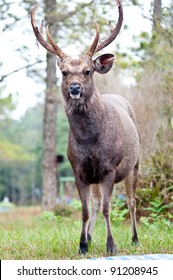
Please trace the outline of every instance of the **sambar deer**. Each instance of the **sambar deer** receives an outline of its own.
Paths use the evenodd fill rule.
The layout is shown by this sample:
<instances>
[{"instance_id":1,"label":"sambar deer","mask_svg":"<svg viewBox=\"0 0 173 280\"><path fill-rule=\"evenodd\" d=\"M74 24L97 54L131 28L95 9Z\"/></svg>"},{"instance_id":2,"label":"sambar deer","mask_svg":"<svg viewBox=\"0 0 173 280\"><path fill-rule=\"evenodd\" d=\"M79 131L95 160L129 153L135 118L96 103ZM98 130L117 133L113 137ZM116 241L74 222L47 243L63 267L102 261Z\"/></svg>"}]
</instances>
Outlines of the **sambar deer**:
<instances>
[{"instance_id":1,"label":"sambar deer","mask_svg":"<svg viewBox=\"0 0 173 280\"><path fill-rule=\"evenodd\" d=\"M123 18L123 9L120 1L118 0L119 17L115 29L110 24L110 35L103 41L99 43L99 28L96 24L96 34L93 42L86 53L78 58L74 58L64 53L58 45L54 41L49 32L48 26L46 31L48 42L44 39L35 22L35 12L38 5L35 5L32 10L31 22L36 38L41 45L50 52L58 57L58 65L62 73L62 90L69 126L68 157L74 172L75 181L82 204L82 229L80 238L79 253L85 254L88 250L88 243L91 239L98 212L102 207L102 212L105 219L107 232L107 252L112 254L116 253L116 249L111 229L110 220L110 202L114 184L124 180L128 205L130 213L132 226L132 239L133 243L138 243L136 224L135 190L137 183L139 161L140 139L134 112L128 101L119 95L111 94L100 95L94 84L93 77L94 71L105 75L111 68L114 61L114 54L104 54L92 60L94 55L112 42L116 37L121 29ZM90 218L89 211L89 207L92 199L92 213Z\"/></svg>"}]
</instances>

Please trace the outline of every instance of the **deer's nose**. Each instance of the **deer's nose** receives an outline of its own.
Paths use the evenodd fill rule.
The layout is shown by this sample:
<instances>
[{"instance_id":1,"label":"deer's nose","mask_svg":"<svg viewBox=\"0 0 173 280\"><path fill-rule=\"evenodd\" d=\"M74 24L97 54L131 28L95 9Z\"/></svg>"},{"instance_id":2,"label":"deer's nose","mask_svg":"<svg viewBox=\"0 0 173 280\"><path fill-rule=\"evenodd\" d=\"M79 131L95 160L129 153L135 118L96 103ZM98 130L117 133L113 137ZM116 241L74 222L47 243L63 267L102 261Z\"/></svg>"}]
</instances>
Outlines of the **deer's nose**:
<instances>
[{"instance_id":1,"label":"deer's nose","mask_svg":"<svg viewBox=\"0 0 173 280\"><path fill-rule=\"evenodd\" d=\"M70 96L74 99L79 99L82 93L82 87L78 82L74 82L70 84L69 88L69 92Z\"/></svg>"},{"instance_id":2,"label":"deer's nose","mask_svg":"<svg viewBox=\"0 0 173 280\"><path fill-rule=\"evenodd\" d=\"M69 88L71 93L74 94L78 94L81 89L81 85L79 83L75 82L74 82L70 84L70 88Z\"/></svg>"}]
</instances>

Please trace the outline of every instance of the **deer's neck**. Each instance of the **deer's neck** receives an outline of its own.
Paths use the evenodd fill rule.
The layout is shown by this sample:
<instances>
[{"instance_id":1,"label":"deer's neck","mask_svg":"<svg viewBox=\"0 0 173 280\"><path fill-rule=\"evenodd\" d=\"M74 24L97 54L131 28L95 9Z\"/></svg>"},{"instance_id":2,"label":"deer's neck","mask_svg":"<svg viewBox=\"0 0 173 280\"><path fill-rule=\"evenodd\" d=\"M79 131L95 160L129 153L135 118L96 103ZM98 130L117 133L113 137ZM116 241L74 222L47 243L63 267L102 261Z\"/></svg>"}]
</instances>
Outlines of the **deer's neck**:
<instances>
[{"instance_id":1,"label":"deer's neck","mask_svg":"<svg viewBox=\"0 0 173 280\"><path fill-rule=\"evenodd\" d=\"M79 144L96 144L99 138L100 132L102 129L104 113L104 107L101 99L98 93L94 91L94 93L89 99L84 102L80 103L76 103L72 105L73 106L69 108L69 103L66 107L66 111L68 119L70 125L70 129L73 136Z\"/></svg>"}]
</instances>

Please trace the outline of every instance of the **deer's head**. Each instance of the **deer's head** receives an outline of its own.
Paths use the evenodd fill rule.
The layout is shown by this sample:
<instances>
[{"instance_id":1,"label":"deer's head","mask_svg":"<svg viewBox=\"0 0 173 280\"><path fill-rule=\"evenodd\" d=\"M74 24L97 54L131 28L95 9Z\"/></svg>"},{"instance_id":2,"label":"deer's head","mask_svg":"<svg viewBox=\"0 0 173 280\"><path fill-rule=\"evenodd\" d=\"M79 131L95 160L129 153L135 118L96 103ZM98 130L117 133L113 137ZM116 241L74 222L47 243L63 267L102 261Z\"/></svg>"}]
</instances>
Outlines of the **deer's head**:
<instances>
[{"instance_id":1,"label":"deer's head","mask_svg":"<svg viewBox=\"0 0 173 280\"><path fill-rule=\"evenodd\" d=\"M46 31L48 42L43 38L42 34L39 30L35 23L35 12L38 6L39 5L35 5L32 10L31 19L31 23L36 37L40 44L51 53L56 55L58 59L57 60L58 65L62 73L63 78L62 83L62 89L66 99L72 99L77 100L81 98L84 99L91 94L93 86L93 81L92 76L95 71L101 74L107 73L111 68L113 64L115 58L113 54L104 54L100 56L93 60L93 55L104 48L112 42L116 37L120 31L123 19L123 12L121 4L119 0L117 0L119 12L119 16L118 23L114 29L110 23L110 29L111 33L104 41L99 43L99 28L96 23L96 34L93 42L86 53L78 58L73 58L70 56L65 54L61 49L54 41L49 32L48 25Z\"/></svg>"}]
</instances>

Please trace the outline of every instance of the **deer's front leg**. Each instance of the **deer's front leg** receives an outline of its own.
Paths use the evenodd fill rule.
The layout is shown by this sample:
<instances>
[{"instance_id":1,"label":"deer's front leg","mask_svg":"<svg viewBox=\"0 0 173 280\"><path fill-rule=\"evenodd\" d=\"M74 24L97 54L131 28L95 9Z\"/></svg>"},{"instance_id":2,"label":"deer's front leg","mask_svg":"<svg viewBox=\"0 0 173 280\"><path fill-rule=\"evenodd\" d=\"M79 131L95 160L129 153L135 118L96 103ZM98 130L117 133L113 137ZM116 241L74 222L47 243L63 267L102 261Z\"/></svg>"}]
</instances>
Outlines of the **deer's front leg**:
<instances>
[{"instance_id":1,"label":"deer's front leg","mask_svg":"<svg viewBox=\"0 0 173 280\"><path fill-rule=\"evenodd\" d=\"M84 185L84 184L80 182L76 182L77 187L79 195L81 200L82 208L82 228L80 240L79 250L79 254L86 254L88 251L88 245L87 234L89 218L89 206L91 198L90 187L89 185Z\"/></svg>"}]
</instances>

